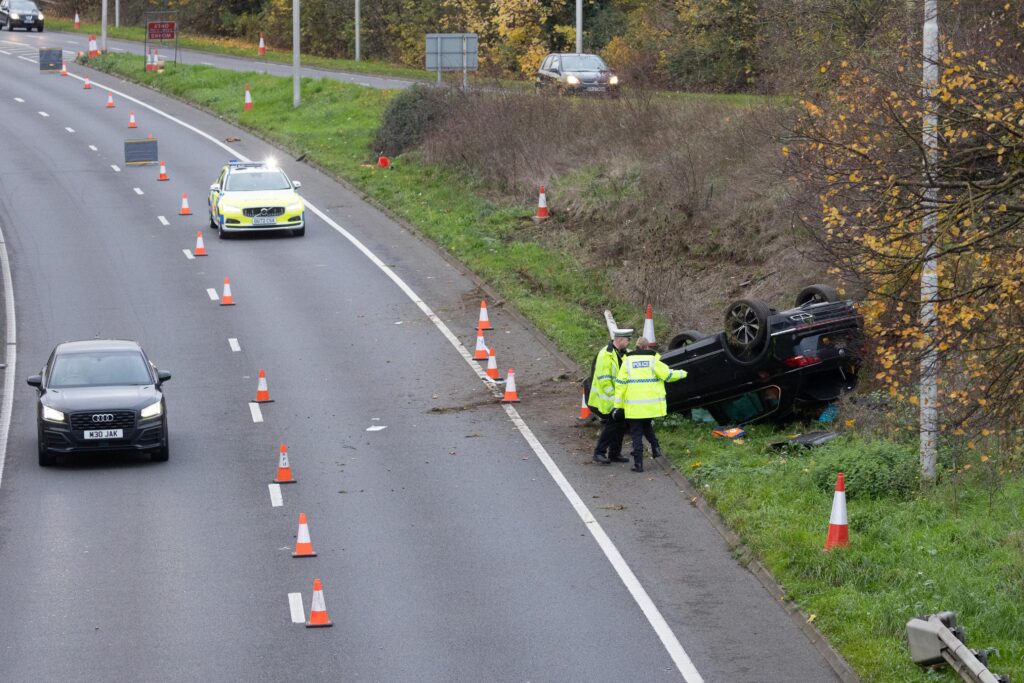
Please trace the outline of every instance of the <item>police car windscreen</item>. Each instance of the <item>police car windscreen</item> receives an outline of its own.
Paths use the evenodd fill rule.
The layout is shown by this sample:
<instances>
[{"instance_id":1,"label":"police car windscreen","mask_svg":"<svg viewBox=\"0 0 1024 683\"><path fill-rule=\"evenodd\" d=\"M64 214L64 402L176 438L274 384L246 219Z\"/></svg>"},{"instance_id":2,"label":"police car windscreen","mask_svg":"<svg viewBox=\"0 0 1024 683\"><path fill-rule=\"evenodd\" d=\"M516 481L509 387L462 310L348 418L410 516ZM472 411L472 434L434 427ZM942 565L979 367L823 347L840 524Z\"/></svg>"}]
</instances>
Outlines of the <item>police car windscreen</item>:
<instances>
[{"instance_id":1,"label":"police car windscreen","mask_svg":"<svg viewBox=\"0 0 1024 683\"><path fill-rule=\"evenodd\" d=\"M255 172L233 173L228 175L225 190L230 191L265 191L290 189L291 187L283 173L279 171L269 171L267 172Z\"/></svg>"}]
</instances>

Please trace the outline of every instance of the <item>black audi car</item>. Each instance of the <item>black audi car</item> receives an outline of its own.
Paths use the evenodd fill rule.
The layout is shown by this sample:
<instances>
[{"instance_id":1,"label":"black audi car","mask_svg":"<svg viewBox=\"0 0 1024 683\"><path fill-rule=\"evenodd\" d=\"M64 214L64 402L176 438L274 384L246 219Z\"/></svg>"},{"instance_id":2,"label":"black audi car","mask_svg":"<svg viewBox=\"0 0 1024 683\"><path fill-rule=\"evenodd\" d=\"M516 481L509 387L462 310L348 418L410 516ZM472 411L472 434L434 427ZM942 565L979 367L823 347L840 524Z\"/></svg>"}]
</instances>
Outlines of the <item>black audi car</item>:
<instances>
[{"instance_id":1,"label":"black audi car","mask_svg":"<svg viewBox=\"0 0 1024 683\"><path fill-rule=\"evenodd\" d=\"M731 304L726 311L723 332L709 335L687 330L672 338L660 359L674 369L684 369L689 373L685 380L666 385L668 411L673 412L690 412L693 417L710 417L719 425L739 425L765 421L783 422L796 416L817 416L844 393L855 389L863 350L863 319L852 301L841 299L835 289L826 285L813 285L800 292L793 308L780 311L757 299L742 299Z\"/></svg>"},{"instance_id":2,"label":"black audi car","mask_svg":"<svg viewBox=\"0 0 1024 683\"><path fill-rule=\"evenodd\" d=\"M44 14L32 0L0 0L0 25L10 31L17 27L30 31L34 29L42 33L44 29Z\"/></svg>"},{"instance_id":3,"label":"black audi car","mask_svg":"<svg viewBox=\"0 0 1024 683\"><path fill-rule=\"evenodd\" d=\"M569 94L584 94L617 96L619 92L619 78L599 56L593 54L575 53L555 53L547 56L543 61L535 76L535 90L539 93L545 92L562 95Z\"/></svg>"},{"instance_id":4,"label":"black audi car","mask_svg":"<svg viewBox=\"0 0 1024 683\"><path fill-rule=\"evenodd\" d=\"M91 340L62 343L55 348L39 374L28 378L28 384L37 388L38 457L40 466L54 465L58 455L120 451L149 453L153 461L168 461L169 445L165 402L161 385L171 378L171 374L157 370L136 342L116 340Z\"/></svg>"}]
</instances>

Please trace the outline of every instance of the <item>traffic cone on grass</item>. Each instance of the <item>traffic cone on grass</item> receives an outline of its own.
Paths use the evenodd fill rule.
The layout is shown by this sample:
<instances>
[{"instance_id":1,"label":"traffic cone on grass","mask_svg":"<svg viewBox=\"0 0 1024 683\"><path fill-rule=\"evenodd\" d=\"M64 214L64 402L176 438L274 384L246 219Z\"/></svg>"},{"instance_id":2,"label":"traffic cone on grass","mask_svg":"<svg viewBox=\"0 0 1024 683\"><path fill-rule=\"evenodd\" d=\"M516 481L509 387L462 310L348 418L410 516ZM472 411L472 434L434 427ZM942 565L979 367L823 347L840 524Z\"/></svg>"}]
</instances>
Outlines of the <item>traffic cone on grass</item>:
<instances>
[{"instance_id":1,"label":"traffic cone on grass","mask_svg":"<svg viewBox=\"0 0 1024 683\"><path fill-rule=\"evenodd\" d=\"M830 519L825 547L826 551L839 547L845 547L849 546L847 511L845 493L844 476L841 471L837 477Z\"/></svg>"},{"instance_id":2,"label":"traffic cone on grass","mask_svg":"<svg viewBox=\"0 0 1024 683\"><path fill-rule=\"evenodd\" d=\"M488 362L486 370L486 375L490 378L496 380L500 379L500 375L497 366L495 352L494 348L488 348Z\"/></svg>"},{"instance_id":3,"label":"traffic cone on grass","mask_svg":"<svg viewBox=\"0 0 1024 683\"><path fill-rule=\"evenodd\" d=\"M100 53L97 46L96 35L90 35L88 41L88 57L93 58L98 57Z\"/></svg>"},{"instance_id":4,"label":"traffic cone on grass","mask_svg":"<svg viewBox=\"0 0 1024 683\"><path fill-rule=\"evenodd\" d=\"M231 290L230 282L229 278L225 277L224 282L223 293L220 302L220 306L233 306L235 304Z\"/></svg>"},{"instance_id":5,"label":"traffic cone on grass","mask_svg":"<svg viewBox=\"0 0 1024 683\"><path fill-rule=\"evenodd\" d=\"M329 618L325 603L321 580L317 578L314 579L312 600L310 618L306 625L307 628L321 627L330 627L334 625Z\"/></svg>"},{"instance_id":6,"label":"traffic cone on grass","mask_svg":"<svg viewBox=\"0 0 1024 683\"><path fill-rule=\"evenodd\" d=\"M279 459L279 463L276 476L272 483L285 484L296 483L291 471L286 444L282 443L280 446Z\"/></svg>"},{"instance_id":7,"label":"traffic cone on grass","mask_svg":"<svg viewBox=\"0 0 1024 683\"><path fill-rule=\"evenodd\" d=\"M501 403L506 403L519 402L520 400L516 389L514 368L509 368L505 386L504 396Z\"/></svg>"},{"instance_id":8,"label":"traffic cone on grass","mask_svg":"<svg viewBox=\"0 0 1024 683\"><path fill-rule=\"evenodd\" d=\"M79 15L77 11L76 10L74 17L74 27L77 31L81 28L81 24Z\"/></svg>"},{"instance_id":9,"label":"traffic cone on grass","mask_svg":"<svg viewBox=\"0 0 1024 683\"><path fill-rule=\"evenodd\" d=\"M259 34L258 55L259 57L265 56L266 48L264 37L262 33Z\"/></svg>"},{"instance_id":10,"label":"traffic cone on grass","mask_svg":"<svg viewBox=\"0 0 1024 683\"><path fill-rule=\"evenodd\" d=\"M273 402L270 397L266 378L265 371L261 368L259 372L258 381L258 386L255 400L258 403L264 403Z\"/></svg>"},{"instance_id":11,"label":"traffic cone on grass","mask_svg":"<svg viewBox=\"0 0 1024 683\"><path fill-rule=\"evenodd\" d=\"M647 339L652 346L656 346L656 342L653 319L653 311L652 306L648 304L646 311L643 329L643 337Z\"/></svg>"},{"instance_id":12,"label":"traffic cone on grass","mask_svg":"<svg viewBox=\"0 0 1024 683\"><path fill-rule=\"evenodd\" d=\"M539 190L538 205L535 221L539 222L548 218L549 214L546 198L546 193L545 186L541 185Z\"/></svg>"},{"instance_id":13,"label":"traffic cone on grass","mask_svg":"<svg viewBox=\"0 0 1024 683\"><path fill-rule=\"evenodd\" d=\"M197 231L197 235L196 246L194 252L194 256L199 257L203 257L207 256L202 231Z\"/></svg>"},{"instance_id":14,"label":"traffic cone on grass","mask_svg":"<svg viewBox=\"0 0 1024 683\"><path fill-rule=\"evenodd\" d=\"M243 110L248 111L252 110L253 106L253 102L249 87L249 86L246 82L245 86L244 103Z\"/></svg>"},{"instance_id":15,"label":"traffic cone on grass","mask_svg":"<svg viewBox=\"0 0 1024 683\"><path fill-rule=\"evenodd\" d=\"M476 345L473 358L475 360L488 360L489 357L488 348L485 343L483 332L482 330L478 330L477 334Z\"/></svg>"},{"instance_id":16,"label":"traffic cone on grass","mask_svg":"<svg viewBox=\"0 0 1024 683\"><path fill-rule=\"evenodd\" d=\"M179 213L179 215L187 216L192 214L189 205L187 195L188 194L183 192L182 195L181 207Z\"/></svg>"},{"instance_id":17,"label":"traffic cone on grass","mask_svg":"<svg viewBox=\"0 0 1024 683\"><path fill-rule=\"evenodd\" d=\"M488 310L486 300L482 300L481 299L477 331L489 331L494 329L489 320Z\"/></svg>"},{"instance_id":18,"label":"traffic cone on grass","mask_svg":"<svg viewBox=\"0 0 1024 683\"><path fill-rule=\"evenodd\" d=\"M314 551L310 536L306 514L300 512L299 519L299 524L295 549L292 555L294 557L316 557L317 553Z\"/></svg>"}]
</instances>

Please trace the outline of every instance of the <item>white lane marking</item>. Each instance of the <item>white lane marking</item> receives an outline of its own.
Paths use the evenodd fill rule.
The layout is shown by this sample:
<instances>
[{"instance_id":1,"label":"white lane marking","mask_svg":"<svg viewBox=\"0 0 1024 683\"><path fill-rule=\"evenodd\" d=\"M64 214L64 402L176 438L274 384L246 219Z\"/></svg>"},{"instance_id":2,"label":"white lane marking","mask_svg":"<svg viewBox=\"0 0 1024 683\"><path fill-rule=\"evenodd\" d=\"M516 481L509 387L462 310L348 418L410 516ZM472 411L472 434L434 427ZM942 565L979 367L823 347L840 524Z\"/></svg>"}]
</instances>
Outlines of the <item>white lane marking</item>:
<instances>
[{"instance_id":1,"label":"white lane marking","mask_svg":"<svg viewBox=\"0 0 1024 683\"><path fill-rule=\"evenodd\" d=\"M74 129L70 127L65 127L65 130L69 133L75 133L75 129Z\"/></svg>"},{"instance_id":2,"label":"white lane marking","mask_svg":"<svg viewBox=\"0 0 1024 683\"><path fill-rule=\"evenodd\" d=\"M281 507L283 504L283 499L280 484L274 483L268 484L271 503L272 507Z\"/></svg>"},{"instance_id":3,"label":"white lane marking","mask_svg":"<svg viewBox=\"0 0 1024 683\"><path fill-rule=\"evenodd\" d=\"M181 249L188 260L194 260L194 256L191 251L192 250L185 248L187 249Z\"/></svg>"},{"instance_id":4,"label":"white lane marking","mask_svg":"<svg viewBox=\"0 0 1024 683\"><path fill-rule=\"evenodd\" d=\"M0 265L2 273L6 319L6 362L7 366L4 372L2 407L0 407L0 485L2 482L11 417L14 391L14 382L16 375L16 330L15 305L10 264L4 235L0 228Z\"/></svg>"},{"instance_id":5,"label":"white lane marking","mask_svg":"<svg viewBox=\"0 0 1024 683\"><path fill-rule=\"evenodd\" d=\"M32 63L38 64L38 62L36 59L32 59L24 56L19 55L18 58L25 61Z\"/></svg>"},{"instance_id":6,"label":"white lane marking","mask_svg":"<svg viewBox=\"0 0 1024 683\"><path fill-rule=\"evenodd\" d=\"M229 346L232 352L240 352L241 348L237 338L229 338L228 340Z\"/></svg>"},{"instance_id":7,"label":"white lane marking","mask_svg":"<svg viewBox=\"0 0 1024 683\"><path fill-rule=\"evenodd\" d=\"M65 41L67 44L78 45L78 41L68 39L68 40Z\"/></svg>"},{"instance_id":8,"label":"white lane marking","mask_svg":"<svg viewBox=\"0 0 1024 683\"><path fill-rule=\"evenodd\" d=\"M98 148L94 145L90 144L89 146L88 144L89 149L93 151L98 151Z\"/></svg>"},{"instance_id":9,"label":"white lane marking","mask_svg":"<svg viewBox=\"0 0 1024 683\"><path fill-rule=\"evenodd\" d=\"M305 623L305 615L303 601L301 593L289 593L288 596L291 619L293 623L301 624Z\"/></svg>"},{"instance_id":10,"label":"white lane marking","mask_svg":"<svg viewBox=\"0 0 1024 683\"><path fill-rule=\"evenodd\" d=\"M703 683L703 679L660 612L615 546L582 500L512 405L502 405L523 437L535 452L594 538L655 631L686 683ZM408 297L437 328L485 384L487 379L485 372L473 359L469 351L447 326L400 276L357 238L314 205L307 201L306 206L358 249ZM226 151L240 161L251 161L247 157L215 137L151 105L101 84L96 84L99 88L109 90L174 122L204 138ZM258 403L249 403L254 422L263 422Z\"/></svg>"},{"instance_id":11,"label":"white lane marking","mask_svg":"<svg viewBox=\"0 0 1024 683\"><path fill-rule=\"evenodd\" d=\"M219 301L219 296L215 288L208 288L206 290L211 301Z\"/></svg>"},{"instance_id":12,"label":"white lane marking","mask_svg":"<svg viewBox=\"0 0 1024 683\"><path fill-rule=\"evenodd\" d=\"M23 103L26 101L23 98L19 97L15 97L13 98L16 102Z\"/></svg>"},{"instance_id":13,"label":"white lane marking","mask_svg":"<svg viewBox=\"0 0 1024 683\"><path fill-rule=\"evenodd\" d=\"M388 427L385 425L374 425L369 427L364 431L371 432L382 431Z\"/></svg>"},{"instance_id":14,"label":"white lane marking","mask_svg":"<svg viewBox=\"0 0 1024 683\"><path fill-rule=\"evenodd\" d=\"M47 112L43 111L38 111L37 113L42 117L47 118L50 116Z\"/></svg>"},{"instance_id":15,"label":"white lane marking","mask_svg":"<svg viewBox=\"0 0 1024 683\"><path fill-rule=\"evenodd\" d=\"M136 194L139 195L143 195L144 193L142 189L138 187L134 187L133 189Z\"/></svg>"},{"instance_id":16,"label":"white lane marking","mask_svg":"<svg viewBox=\"0 0 1024 683\"><path fill-rule=\"evenodd\" d=\"M115 164L111 164L110 166L114 172L121 172L121 170L119 166Z\"/></svg>"},{"instance_id":17,"label":"white lane marking","mask_svg":"<svg viewBox=\"0 0 1024 683\"><path fill-rule=\"evenodd\" d=\"M11 52L4 50L0 50L0 53L7 55L11 55Z\"/></svg>"},{"instance_id":18,"label":"white lane marking","mask_svg":"<svg viewBox=\"0 0 1024 683\"><path fill-rule=\"evenodd\" d=\"M163 226L169 226L169 221L162 215L158 215L157 217L160 222Z\"/></svg>"}]
</instances>

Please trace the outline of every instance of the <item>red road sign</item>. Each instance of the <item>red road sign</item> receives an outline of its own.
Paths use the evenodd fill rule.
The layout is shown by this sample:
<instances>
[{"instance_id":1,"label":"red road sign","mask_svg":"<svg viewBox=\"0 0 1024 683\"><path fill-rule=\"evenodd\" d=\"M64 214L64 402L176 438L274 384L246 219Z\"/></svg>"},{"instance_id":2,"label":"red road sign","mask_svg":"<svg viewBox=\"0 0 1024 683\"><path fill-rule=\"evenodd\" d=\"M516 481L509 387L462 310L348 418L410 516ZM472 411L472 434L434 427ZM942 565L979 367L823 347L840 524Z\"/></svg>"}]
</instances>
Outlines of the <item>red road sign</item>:
<instances>
[{"instance_id":1,"label":"red road sign","mask_svg":"<svg viewBox=\"0 0 1024 683\"><path fill-rule=\"evenodd\" d=\"M147 34L148 40L173 40L176 36L176 21L152 21L147 23Z\"/></svg>"}]
</instances>

